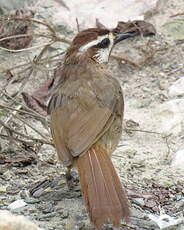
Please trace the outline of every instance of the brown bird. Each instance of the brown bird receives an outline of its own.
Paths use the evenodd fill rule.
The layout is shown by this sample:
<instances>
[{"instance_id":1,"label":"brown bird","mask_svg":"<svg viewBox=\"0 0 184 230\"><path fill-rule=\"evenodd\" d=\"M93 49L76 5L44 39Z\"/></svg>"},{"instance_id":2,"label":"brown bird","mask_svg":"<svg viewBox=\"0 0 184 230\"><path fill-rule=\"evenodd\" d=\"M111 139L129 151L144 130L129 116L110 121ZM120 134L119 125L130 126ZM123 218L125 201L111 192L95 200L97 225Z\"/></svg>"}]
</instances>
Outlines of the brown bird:
<instances>
[{"instance_id":1,"label":"brown bird","mask_svg":"<svg viewBox=\"0 0 184 230\"><path fill-rule=\"evenodd\" d=\"M118 143L121 136L124 105L123 96L120 84L107 70L107 64L113 46L120 41L132 36L130 33L116 34L106 29L91 28L78 33L66 53L59 83L56 88L49 103L48 111L51 115L51 131L59 159L68 169L67 178L70 178L70 171L73 166L77 167L79 173L81 188L85 200L85 204L91 221L96 228L101 228L104 223L112 223L114 227L119 227L122 219L128 220L129 214L129 207L127 198L118 176L110 158Z\"/></svg>"}]
</instances>

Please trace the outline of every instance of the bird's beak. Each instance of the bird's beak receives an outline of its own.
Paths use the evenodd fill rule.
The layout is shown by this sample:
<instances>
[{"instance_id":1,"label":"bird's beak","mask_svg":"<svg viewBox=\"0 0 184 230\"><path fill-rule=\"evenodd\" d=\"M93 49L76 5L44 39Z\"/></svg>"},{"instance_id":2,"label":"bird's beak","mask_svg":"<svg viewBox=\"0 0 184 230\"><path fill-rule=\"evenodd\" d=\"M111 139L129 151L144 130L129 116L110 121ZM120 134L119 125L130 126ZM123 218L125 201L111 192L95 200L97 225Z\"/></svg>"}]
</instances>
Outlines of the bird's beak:
<instances>
[{"instance_id":1,"label":"bird's beak","mask_svg":"<svg viewBox=\"0 0 184 230\"><path fill-rule=\"evenodd\" d=\"M115 34L114 45L123 40L127 39L127 38L135 36L135 34L134 33L130 33L126 32L128 33L123 33Z\"/></svg>"}]
</instances>

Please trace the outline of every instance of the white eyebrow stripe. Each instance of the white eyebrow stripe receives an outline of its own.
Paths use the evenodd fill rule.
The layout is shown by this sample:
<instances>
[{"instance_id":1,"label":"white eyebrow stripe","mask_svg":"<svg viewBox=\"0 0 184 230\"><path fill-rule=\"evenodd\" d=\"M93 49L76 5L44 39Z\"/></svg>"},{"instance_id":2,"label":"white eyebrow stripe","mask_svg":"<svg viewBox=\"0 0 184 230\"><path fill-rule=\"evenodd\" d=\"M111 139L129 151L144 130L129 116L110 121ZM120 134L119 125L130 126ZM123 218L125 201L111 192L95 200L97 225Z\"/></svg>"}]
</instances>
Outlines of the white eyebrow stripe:
<instances>
[{"instance_id":1,"label":"white eyebrow stripe","mask_svg":"<svg viewBox=\"0 0 184 230\"><path fill-rule=\"evenodd\" d=\"M89 48L95 45L96 45L101 42L104 38L108 38L108 33L107 35L101 36L100 35L97 39L90 42L84 45L79 48L79 53L83 53Z\"/></svg>"}]
</instances>

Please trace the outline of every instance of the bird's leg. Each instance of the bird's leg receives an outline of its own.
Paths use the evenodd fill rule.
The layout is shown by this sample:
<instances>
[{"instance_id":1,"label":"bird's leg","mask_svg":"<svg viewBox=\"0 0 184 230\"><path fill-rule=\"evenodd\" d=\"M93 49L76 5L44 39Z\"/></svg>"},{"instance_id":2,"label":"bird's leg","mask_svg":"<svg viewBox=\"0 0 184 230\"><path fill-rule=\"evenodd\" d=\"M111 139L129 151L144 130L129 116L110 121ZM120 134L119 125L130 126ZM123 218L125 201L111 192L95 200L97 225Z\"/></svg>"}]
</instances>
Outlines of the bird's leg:
<instances>
[{"instance_id":1,"label":"bird's leg","mask_svg":"<svg viewBox=\"0 0 184 230\"><path fill-rule=\"evenodd\" d=\"M67 170L65 175L68 188L70 190L74 187L73 178L71 174L71 170L72 166L67 166Z\"/></svg>"},{"instance_id":2,"label":"bird's leg","mask_svg":"<svg viewBox=\"0 0 184 230\"><path fill-rule=\"evenodd\" d=\"M73 187L74 188L75 185L78 184L79 181L78 176L77 174L76 176L76 172L71 172L72 166L71 164L71 166L67 166L67 170L65 175L67 184L70 191ZM72 175L73 174L75 175Z\"/></svg>"},{"instance_id":3,"label":"bird's leg","mask_svg":"<svg viewBox=\"0 0 184 230\"><path fill-rule=\"evenodd\" d=\"M73 178L71 174L71 170L72 166L67 166L67 170L65 175L66 177L67 182L71 180L73 179L71 178Z\"/></svg>"}]
</instances>

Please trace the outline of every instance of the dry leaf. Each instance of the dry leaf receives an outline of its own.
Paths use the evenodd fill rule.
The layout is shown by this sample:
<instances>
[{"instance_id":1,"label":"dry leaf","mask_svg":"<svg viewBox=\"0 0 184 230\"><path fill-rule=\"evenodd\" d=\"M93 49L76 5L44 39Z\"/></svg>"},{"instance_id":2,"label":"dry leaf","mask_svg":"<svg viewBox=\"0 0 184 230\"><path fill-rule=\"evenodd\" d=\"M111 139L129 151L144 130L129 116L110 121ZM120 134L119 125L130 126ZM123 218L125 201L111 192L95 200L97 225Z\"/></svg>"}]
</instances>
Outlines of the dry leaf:
<instances>
[{"instance_id":1,"label":"dry leaf","mask_svg":"<svg viewBox=\"0 0 184 230\"><path fill-rule=\"evenodd\" d=\"M124 22L122 21L118 22L117 26L112 30L116 33L123 33L128 32L134 34L136 37L136 35L151 36L156 34L156 30L152 24L145 21L137 20L133 21Z\"/></svg>"},{"instance_id":2,"label":"dry leaf","mask_svg":"<svg viewBox=\"0 0 184 230\"><path fill-rule=\"evenodd\" d=\"M43 82L43 84L38 88L39 89L35 91L32 95L32 97L33 97L38 100L41 101L43 101L47 98L49 89L52 87L54 80L55 79L50 79L52 80L47 80Z\"/></svg>"},{"instance_id":3,"label":"dry leaf","mask_svg":"<svg viewBox=\"0 0 184 230\"><path fill-rule=\"evenodd\" d=\"M40 114L44 116L47 116L47 106L45 105L37 99L27 93L23 92L22 95L25 102L27 106L35 111Z\"/></svg>"},{"instance_id":4,"label":"dry leaf","mask_svg":"<svg viewBox=\"0 0 184 230\"><path fill-rule=\"evenodd\" d=\"M34 13L32 11L28 10L17 10L15 13L15 14L6 15L0 18L0 39L2 39L2 41L0 41L0 46L5 48L14 50L21 49L22 49L28 46L32 40L32 34L31 27L32 23L25 18L32 18L34 15ZM5 38L14 36L18 36L16 35L23 35L23 37L18 37L6 39ZM26 20L15 20L16 17L19 17L24 19Z\"/></svg>"}]
</instances>

